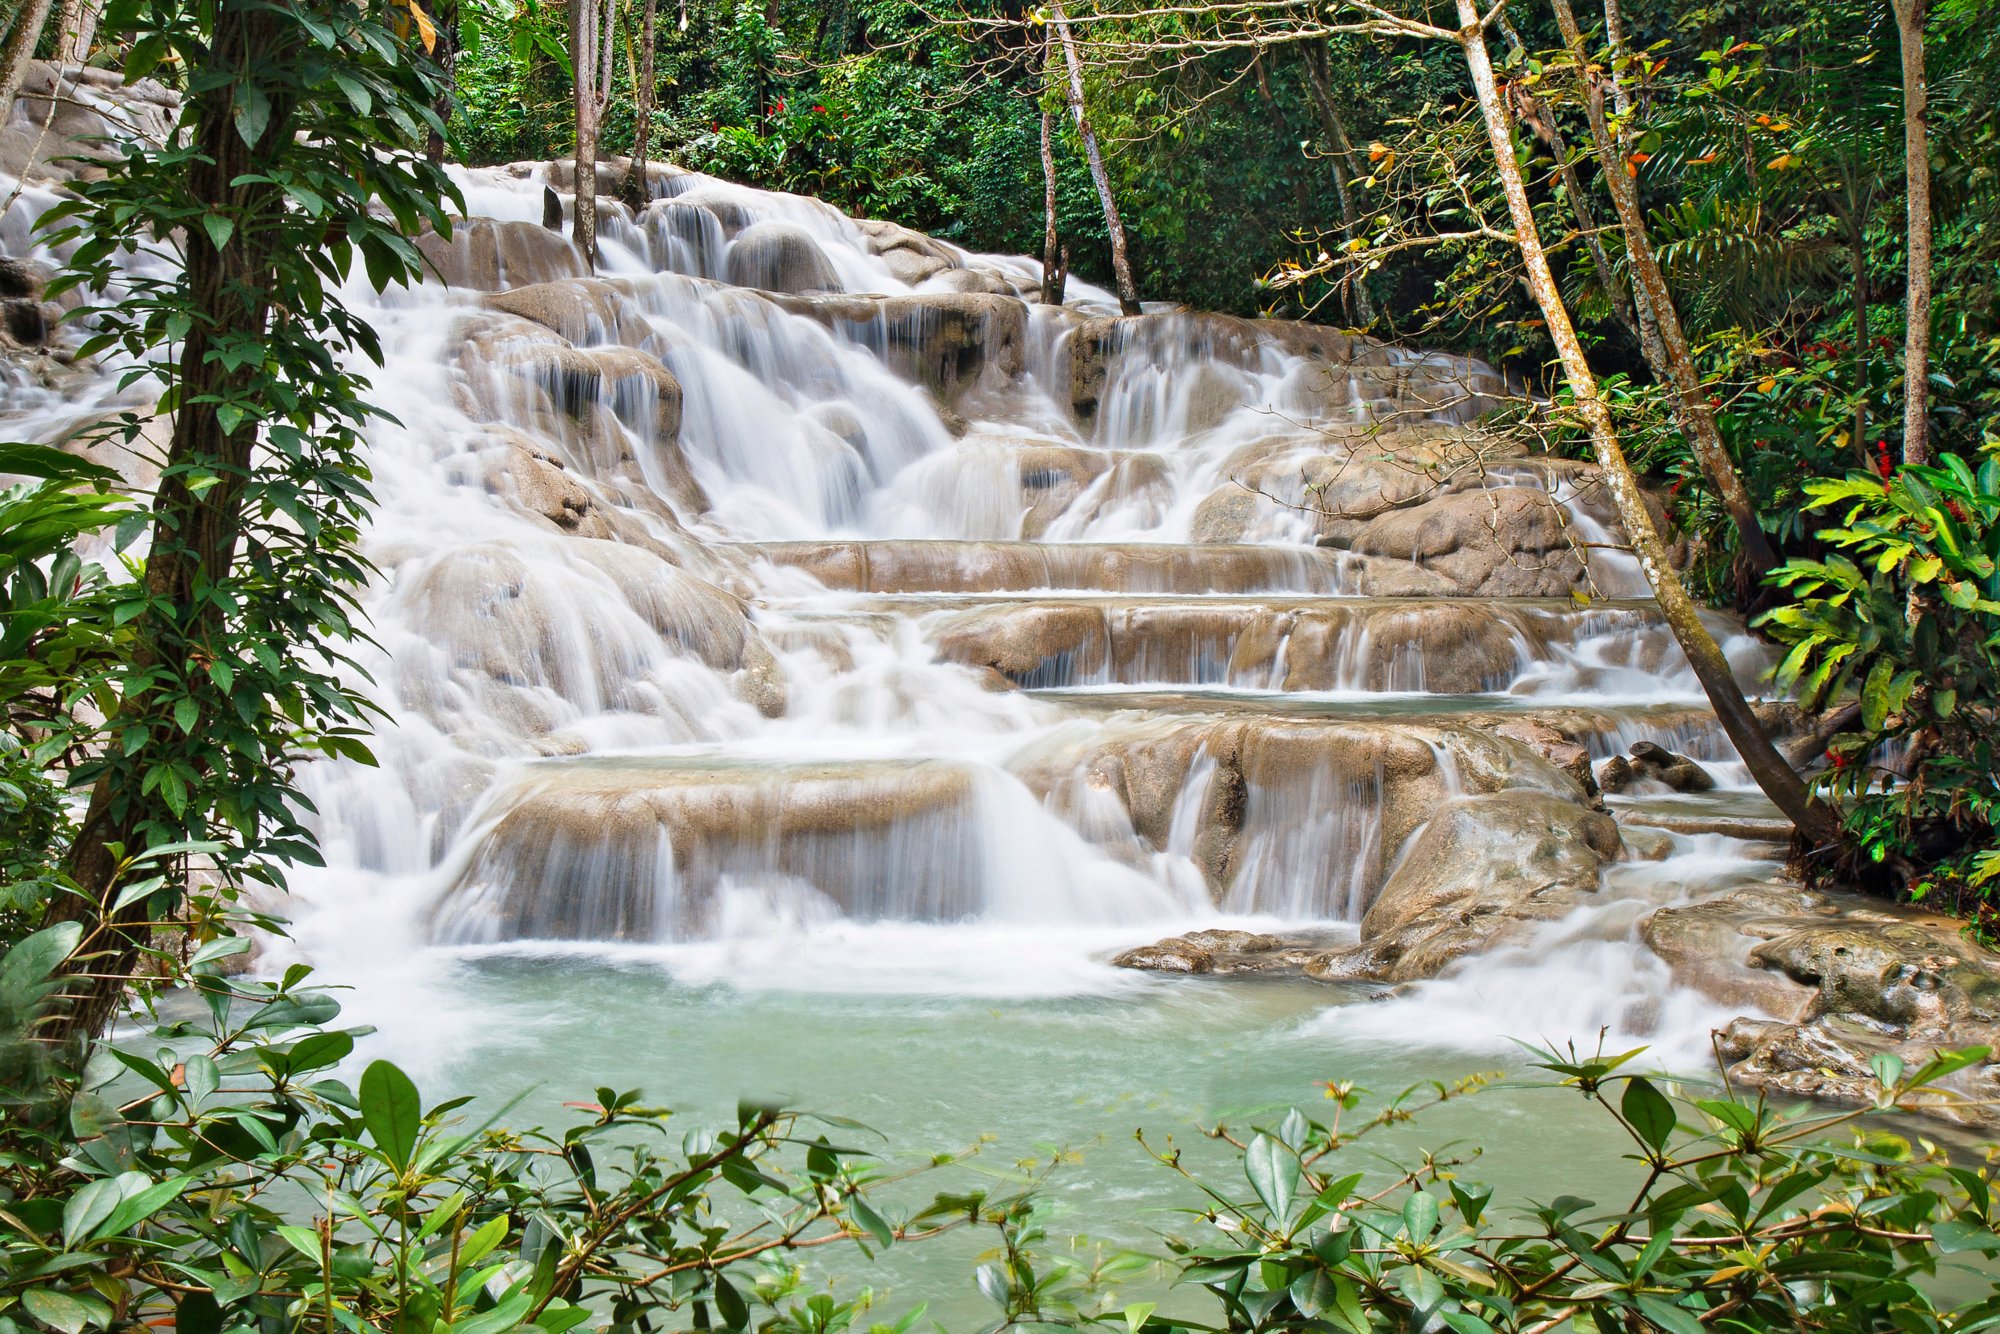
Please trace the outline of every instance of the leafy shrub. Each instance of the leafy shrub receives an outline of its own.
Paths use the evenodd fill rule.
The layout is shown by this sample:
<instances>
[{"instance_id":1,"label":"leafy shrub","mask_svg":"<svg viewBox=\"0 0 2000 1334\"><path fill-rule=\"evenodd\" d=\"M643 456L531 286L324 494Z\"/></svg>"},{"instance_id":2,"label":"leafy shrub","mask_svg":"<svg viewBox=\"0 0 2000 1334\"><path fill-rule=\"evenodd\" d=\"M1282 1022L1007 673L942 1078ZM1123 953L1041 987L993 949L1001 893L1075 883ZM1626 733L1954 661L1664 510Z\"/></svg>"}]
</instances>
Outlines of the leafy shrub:
<instances>
[{"instance_id":1,"label":"leafy shrub","mask_svg":"<svg viewBox=\"0 0 2000 1334\"><path fill-rule=\"evenodd\" d=\"M1831 512L1836 524L1818 533L1831 550L1823 560L1791 560L1772 576L1796 601L1767 613L1759 622L1790 649L1777 671L1777 685L1797 691L1806 705L1847 703L1852 724L1833 738L1821 784L1844 807L1849 826L1875 861L1898 861L1914 871L1939 864L1944 875L1915 885L1961 882L1974 889L2000 876L2000 853L1992 847L2000 818L2000 762L1994 747L1996 708L2000 708L2000 441L1989 445L1979 471L1950 454L1934 466L1891 468L1887 477L1860 475L1805 483L1811 510Z\"/></svg>"},{"instance_id":2,"label":"leafy shrub","mask_svg":"<svg viewBox=\"0 0 2000 1334\"><path fill-rule=\"evenodd\" d=\"M867 1198L871 1189L904 1178L849 1144L865 1132L851 1122L748 1105L725 1127L675 1133L666 1109L643 1104L637 1093L598 1089L569 1128L520 1132L456 1120L465 1098L428 1104L401 1069L378 1059L351 1085L335 1075L360 1032L329 1028L340 1006L298 966L274 982L225 976L247 939L226 936L197 951L187 978L200 1015L150 1025L145 1040L104 1049L80 1073L67 1076L34 1032L58 966L89 943L75 922L30 934L0 960L0 1293L0 1331L84 1331L171 1323L180 1334L289 1330L560 1334L583 1323L621 1333L690 1320L698 1328L826 1334L849 1326L871 1299L806 1292L795 1264L802 1252L833 1244L871 1250L964 1227L994 1227L1008 1255L1027 1255L1042 1226L1023 1191L944 1193L906 1219ZM1003 1272L996 1288L1018 1304L1056 1309L1056 1289L1017 1294ZM904 1334L921 1310L889 1331Z\"/></svg>"},{"instance_id":3,"label":"leafy shrub","mask_svg":"<svg viewBox=\"0 0 2000 1334\"><path fill-rule=\"evenodd\" d=\"M1984 1049L1945 1055L1909 1073L1893 1056L1878 1057L1879 1108L1785 1114L1731 1095L1680 1097L1665 1080L1624 1070L1640 1052L1586 1057L1545 1051L1537 1063L1616 1122L1632 1144L1638 1184L1629 1199L1610 1208L1566 1194L1545 1202L1501 1201L1463 1174L1467 1158L1430 1155L1385 1181L1354 1170L1358 1138L1478 1089L1481 1080L1406 1093L1351 1130L1361 1096L1349 1086L1328 1086L1335 1113L1323 1123L1294 1108L1245 1140L1221 1130L1240 1149L1249 1190L1197 1181L1207 1198L1196 1235L1174 1242L1180 1282L1203 1290L1220 1313L1216 1322L1157 1314L1151 1305L1126 1310L1137 1334L1231 1331L1582 1331L1902 1331L1975 1330L2000 1324L2000 1281L1983 1269L1984 1297L1943 1312L1931 1294L1941 1266L2000 1253L1988 1175L1879 1131L1830 1142L1828 1133L1927 1094L1935 1080L1984 1058ZM1186 1171L1172 1151L1158 1155L1170 1168Z\"/></svg>"}]
</instances>

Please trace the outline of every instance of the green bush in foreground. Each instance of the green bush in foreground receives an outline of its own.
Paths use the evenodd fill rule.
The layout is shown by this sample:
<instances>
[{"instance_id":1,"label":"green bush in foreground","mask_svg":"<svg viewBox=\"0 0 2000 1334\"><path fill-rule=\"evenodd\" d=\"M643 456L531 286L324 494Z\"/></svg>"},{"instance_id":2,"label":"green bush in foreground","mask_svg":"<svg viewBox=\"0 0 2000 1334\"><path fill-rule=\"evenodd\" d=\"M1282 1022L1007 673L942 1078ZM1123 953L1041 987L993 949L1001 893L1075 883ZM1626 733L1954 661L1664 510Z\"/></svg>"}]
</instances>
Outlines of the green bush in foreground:
<instances>
[{"instance_id":1,"label":"green bush in foreground","mask_svg":"<svg viewBox=\"0 0 2000 1334\"><path fill-rule=\"evenodd\" d=\"M1545 1059L1542 1066L1616 1120L1633 1141L1637 1188L1621 1208L1574 1198L1501 1202L1462 1175L1464 1160L1428 1155L1411 1168L1355 1170L1357 1139L1480 1088L1482 1080L1394 1100L1353 1131L1359 1093L1330 1085L1335 1114L1324 1124L1294 1108L1246 1139L1214 1131L1241 1151L1241 1184L1200 1179L1171 1148L1156 1155L1201 1193L1194 1236L1167 1236L1159 1265L1127 1254L1089 1265L1051 1243L1034 1176L1006 1180L1003 1191L940 1192L906 1216L870 1193L955 1161L947 1155L898 1173L853 1146L854 1123L748 1106L722 1131L669 1134L668 1112L604 1088L567 1130L518 1132L455 1119L464 1099L428 1105L400 1069L377 1060L351 1085L334 1076L360 1034L328 1027L339 1006L298 968L273 983L224 976L233 938L198 951L185 980L200 1017L146 1025L144 1039L107 1047L72 1075L34 1033L79 929L68 923L30 935L0 960L0 1334L172 1327L182 1334L301 1331L460 1334L683 1328L837 1334L860 1324L875 1295L838 1296L803 1277L803 1253L831 1245L873 1251L961 1228L989 1229L996 1245L971 1278L996 1308L985 1328L1103 1325L1142 1334L1227 1330L1426 1331L1978 1330L2000 1324L2000 1279L1983 1264L2000 1247L1988 1174L1881 1132L1829 1140L1872 1110L1888 1111L1984 1053L1946 1054L1913 1073L1882 1057L1878 1109L1788 1115L1731 1095L1683 1101L1660 1079L1625 1072L1633 1056ZM1941 1269L1975 1261L1978 1299L1947 1310L1934 1302ZM926 1320L921 1304L874 1330L907 1334ZM1142 1278L1151 1300L1125 1301L1120 1285Z\"/></svg>"}]
</instances>

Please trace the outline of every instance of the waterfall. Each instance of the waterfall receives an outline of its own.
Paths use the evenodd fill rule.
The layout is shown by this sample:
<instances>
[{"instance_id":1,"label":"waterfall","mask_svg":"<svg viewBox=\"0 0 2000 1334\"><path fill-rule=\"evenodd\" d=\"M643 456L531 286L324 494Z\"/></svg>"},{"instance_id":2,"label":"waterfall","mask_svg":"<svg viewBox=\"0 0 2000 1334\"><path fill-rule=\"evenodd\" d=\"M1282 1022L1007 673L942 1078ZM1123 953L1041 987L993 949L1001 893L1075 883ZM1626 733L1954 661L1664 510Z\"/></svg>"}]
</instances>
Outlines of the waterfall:
<instances>
[{"instance_id":1,"label":"waterfall","mask_svg":"<svg viewBox=\"0 0 2000 1334\"><path fill-rule=\"evenodd\" d=\"M947 931L957 960L982 938L1069 962L994 968L1062 987L1125 986L1101 961L1113 946L1218 921L1352 929L1426 818L1457 797L1518 786L1575 794L1534 752L1483 729L1495 719L1558 708L1598 756L1659 737L1746 783L1630 560L1601 554L1586 575L1563 535L1615 544L1610 516L1571 466L1485 434L1479 420L1508 387L1483 364L1315 328L1161 310L1123 322L1109 293L1072 278L1065 307L1036 305L1037 266L841 215L823 204L666 168L637 216L605 200L600 277L585 277L569 241L540 227L543 168L459 170L470 218L450 241L423 238L438 280L377 297L355 279L344 295L381 330L388 369L370 372L385 418L367 441L378 504L365 545L380 574L363 595L375 636L356 664L380 712L377 769L317 760L301 774L329 864L293 875L294 938L267 950L377 977L431 950L679 950L715 978L751 984L777 970L767 946L830 931ZM5 390L17 431L49 435L113 397L100 381L97 401L57 403L25 384ZM1529 558L1478 547L1485 512L1527 515L1557 531ZM18 254L49 191L27 191L0 228ZM1725 624L1726 644L1746 683L1767 665L1753 639Z\"/></svg>"}]
</instances>

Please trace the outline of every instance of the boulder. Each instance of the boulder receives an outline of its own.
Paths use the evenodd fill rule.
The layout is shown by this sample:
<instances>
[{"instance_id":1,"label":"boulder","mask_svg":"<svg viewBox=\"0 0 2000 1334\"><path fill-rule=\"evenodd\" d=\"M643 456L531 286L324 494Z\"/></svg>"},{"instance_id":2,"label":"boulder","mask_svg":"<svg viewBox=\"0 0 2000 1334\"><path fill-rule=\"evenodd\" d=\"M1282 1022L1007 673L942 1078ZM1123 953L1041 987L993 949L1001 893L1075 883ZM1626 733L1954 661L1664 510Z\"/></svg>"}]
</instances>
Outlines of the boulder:
<instances>
[{"instance_id":1,"label":"boulder","mask_svg":"<svg viewBox=\"0 0 2000 1334\"><path fill-rule=\"evenodd\" d=\"M1564 596L1585 586L1584 566L1573 543L1577 540L1546 491L1521 487L1498 487L1488 490L1447 493L1410 507L1392 510L1360 524L1350 537L1330 543L1367 555L1410 561L1445 577L1463 596L1490 597Z\"/></svg>"},{"instance_id":2,"label":"boulder","mask_svg":"<svg viewBox=\"0 0 2000 1334\"><path fill-rule=\"evenodd\" d=\"M1527 925L1564 916L1597 891L1601 868L1620 854L1619 830L1609 817L1548 792L1514 788L1485 796L1462 798L1438 812L1404 854L1363 919L1359 946L1326 954L1307 967L1308 975L1323 980L1408 981L1431 977L1465 955L1484 951Z\"/></svg>"},{"instance_id":3,"label":"boulder","mask_svg":"<svg viewBox=\"0 0 2000 1334\"><path fill-rule=\"evenodd\" d=\"M725 262L725 279L733 285L783 293L840 292L844 289L832 266L810 233L795 224L773 221L759 221L742 230L730 243Z\"/></svg>"},{"instance_id":4,"label":"boulder","mask_svg":"<svg viewBox=\"0 0 2000 1334\"><path fill-rule=\"evenodd\" d=\"M491 309L512 314L545 327L577 347L612 343L636 345L649 339L652 330L623 288L610 280L591 278L573 278L518 287L486 297L485 304Z\"/></svg>"},{"instance_id":5,"label":"boulder","mask_svg":"<svg viewBox=\"0 0 2000 1334\"><path fill-rule=\"evenodd\" d=\"M1708 791L1714 788L1714 780L1699 763L1653 742L1640 740L1629 747L1629 758L1614 756L1605 761L1598 776L1598 784L1604 791L1616 793L1624 790L1636 782L1646 780L1658 782L1677 792L1683 793Z\"/></svg>"},{"instance_id":6,"label":"boulder","mask_svg":"<svg viewBox=\"0 0 2000 1334\"><path fill-rule=\"evenodd\" d=\"M1780 885L1757 885L1694 904L1660 909L1642 924L1642 938L1689 984L1726 1003L1751 1006L1763 1013L1732 1022L1719 1044L1733 1082L1858 1106L1874 1103L1880 1091L1871 1063L1876 1055L1889 1052L1914 1069L1938 1050L1983 1046L2000 1052L2000 957L1966 940L1957 921L1909 907ZM1925 1112L1985 1127L2000 1125L2000 1111L1988 1104L2000 1091L2000 1067L1989 1059L1949 1078L1917 1100Z\"/></svg>"},{"instance_id":7,"label":"boulder","mask_svg":"<svg viewBox=\"0 0 2000 1334\"><path fill-rule=\"evenodd\" d=\"M863 298L834 296L774 298L786 310L814 318L846 337L878 349L896 372L929 388L942 403L949 404L989 376L1005 383L1019 376L1025 368L1026 305L1012 297L978 294L933 292L883 298Z\"/></svg>"},{"instance_id":8,"label":"boulder","mask_svg":"<svg viewBox=\"0 0 2000 1334\"><path fill-rule=\"evenodd\" d=\"M1138 970L1184 974L1233 975L1267 973L1297 973L1313 958L1325 951L1327 940L1310 935L1279 936L1232 929L1204 929L1177 936L1121 953L1112 960L1114 966Z\"/></svg>"},{"instance_id":9,"label":"boulder","mask_svg":"<svg viewBox=\"0 0 2000 1334\"><path fill-rule=\"evenodd\" d=\"M430 230L419 234L415 243L430 274L448 285L489 292L587 276L579 250L562 234L529 222L473 218L455 221L449 240Z\"/></svg>"}]
</instances>

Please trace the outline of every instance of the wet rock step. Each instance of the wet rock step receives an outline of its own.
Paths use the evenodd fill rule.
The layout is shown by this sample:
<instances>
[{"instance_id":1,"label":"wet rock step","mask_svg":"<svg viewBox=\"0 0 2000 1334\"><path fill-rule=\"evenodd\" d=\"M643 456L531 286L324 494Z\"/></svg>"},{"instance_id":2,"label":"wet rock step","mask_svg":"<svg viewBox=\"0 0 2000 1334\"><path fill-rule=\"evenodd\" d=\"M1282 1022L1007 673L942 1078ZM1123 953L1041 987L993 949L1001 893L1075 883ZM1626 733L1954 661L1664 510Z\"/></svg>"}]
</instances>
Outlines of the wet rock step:
<instances>
[{"instance_id":1,"label":"wet rock step","mask_svg":"<svg viewBox=\"0 0 2000 1334\"><path fill-rule=\"evenodd\" d=\"M807 918L830 916L937 918L964 915L974 907L962 898L976 871L977 852L964 838L977 775L965 766L929 760L781 764L698 757L590 758L533 763L494 792L478 820L477 848L433 913L432 936L443 943L486 943L521 940L668 941L705 938L724 928L733 891L737 910Z\"/></svg>"},{"instance_id":2,"label":"wet rock step","mask_svg":"<svg viewBox=\"0 0 2000 1334\"><path fill-rule=\"evenodd\" d=\"M1152 543L1052 543L927 540L878 540L826 542L771 542L737 548L777 564L805 570L831 590L867 593L964 593L1078 590L1168 594L1291 592L1321 594L1361 593L1370 573L1367 559L1321 548L1266 545L1172 545Z\"/></svg>"},{"instance_id":3,"label":"wet rock step","mask_svg":"<svg viewBox=\"0 0 2000 1334\"><path fill-rule=\"evenodd\" d=\"M1682 835L1715 835L1761 843L1788 845L1796 833L1794 824L1758 792L1710 792L1680 797L1657 795L1649 797L1608 799L1611 812L1622 825L1658 829Z\"/></svg>"},{"instance_id":4,"label":"wet rock step","mask_svg":"<svg viewBox=\"0 0 2000 1334\"><path fill-rule=\"evenodd\" d=\"M1582 817L1591 813L1578 779L1542 753L1533 740L1460 722L1360 721L1266 716L1164 717L1127 714L1056 730L1025 747L1008 765L1049 811L1111 854L1138 867L1165 856L1172 872L1193 864L1213 905L1231 913L1265 914L1291 921L1360 921L1416 832L1452 803L1521 792ZM1597 814L1607 847L1616 848L1615 826Z\"/></svg>"},{"instance_id":5,"label":"wet rock step","mask_svg":"<svg viewBox=\"0 0 2000 1334\"><path fill-rule=\"evenodd\" d=\"M1620 678L1637 693L1699 695L1668 628L1650 603L1603 604L1583 610L1554 601L1269 598L1249 601L1074 597L991 600L956 609L949 603L917 603L922 629L942 658L991 672L995 681L1033 689L1110 685L1215 685L1277 691L1389 691L1461 694L1503 692L1533 677L1572 691ZM1760 659L1742 664L1753 682Z\"/></svg>"},{"instance_id":6,"label":"wet rock step","mask_svg":"<svg viewBox=\"0 0 2000 1334\"><path fill-rule=\"evenodd\" d=\"M529 763L498 785L468 826L469 853L430 915L431 935L441 944L483 944L528 941L682 942L811 927L834 921L950 922L998 914L1032 922L1183 918L1190 903L1091 848L1048 815L1020 781L994 766L929 757L800 761L755 760L707 754L582 758Z\"/></svg>"}]
</instances>

